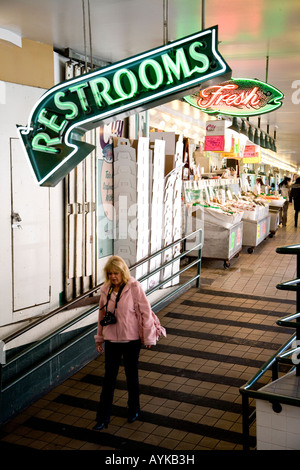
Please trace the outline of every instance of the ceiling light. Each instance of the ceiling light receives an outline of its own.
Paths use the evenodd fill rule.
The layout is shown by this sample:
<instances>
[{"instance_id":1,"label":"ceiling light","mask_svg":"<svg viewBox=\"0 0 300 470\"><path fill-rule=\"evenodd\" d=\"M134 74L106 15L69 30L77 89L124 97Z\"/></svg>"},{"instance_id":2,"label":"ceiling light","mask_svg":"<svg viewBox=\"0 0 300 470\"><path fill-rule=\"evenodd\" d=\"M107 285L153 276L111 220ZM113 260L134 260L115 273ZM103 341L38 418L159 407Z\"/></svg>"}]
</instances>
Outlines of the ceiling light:
<instances>
[{"instance_id":1,"label":"ceiling light","mask_svg":"<svg viewBox=\"0 0 300 470\"><path fill-rule=\"evenodd\" d=\"M235 131L239 133L240 132L240 128L238 124L237 118L235 117L234 116L231 126L230 126L227 128Z\"/></svg>"},{"instance_id":2,"label":"ceiling light","mask_svg":"<svg viewBox=\"0 0 300 470\"><path fill-rule=\"evenodd\" d=\"M260 137L260 146L264 148L266 148L265 137L263 132L261 130Z\"/></svg>"},{"instance_id":3,"label":"ceiling light","mask_svg":"<svg viewBox=\"0 0 300 470\"><path fill-rule=\"evenodd\" d=\"M256 129L255 128L254 141L254 142L256 145L260 145L260 139L258 134L258 130Z\"/></svg>"},{"instance_id":4,"label":"ceiling light","mask_svg":"<svg viewBox=\"0 0 300 470\"><path fill-rule=\"evenodd\" d=\"M254 140L254 132L252 127L250 124L248 132L248 139L253 142Z\"/></svg>"},{"instance_id":5,"label":"ceiling light","mask_svg":"<svg viewBox=\"0 0 300 470\"><path fill-rule=\"evenodd\" d=\"M248 133L246 124L244 120L242 120L241 132L240 130L240 132L248 137Z\"/></svg>"},{"instance_id":6,"label":"ceiling light","mask_svg":"<svg viewBox=\"0 0 300 470\"><path fill-rule=\"evenodd\" d=\"M270 139L268 135L266 135L265 138L265 148L267 149L271 149Z\"/></svg>"}]
</instances>

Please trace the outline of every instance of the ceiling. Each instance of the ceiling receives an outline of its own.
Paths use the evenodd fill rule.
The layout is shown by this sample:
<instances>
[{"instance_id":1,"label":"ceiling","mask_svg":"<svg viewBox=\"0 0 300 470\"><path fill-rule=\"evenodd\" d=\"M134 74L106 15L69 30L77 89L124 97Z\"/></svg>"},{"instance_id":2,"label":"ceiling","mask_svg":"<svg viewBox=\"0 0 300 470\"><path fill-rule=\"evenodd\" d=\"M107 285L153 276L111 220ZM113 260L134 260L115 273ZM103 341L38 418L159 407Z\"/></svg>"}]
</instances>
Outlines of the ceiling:
<instances>
[{"instance_id":1,"label":"ceiling","mask_svg":"<svg viewBox=\"0 0 300 470\"><path fill-rule=\"evenodd\" d=\"M165 0L168 7L167 31L163 25L163 0L0 0L0 27L19 34L23 37L48 44L59 50L70 48L82 54L89 54L92 45L92 57L110 62L114 62L161 45L163 45L166 32L169 42L202 30L202 0ZM203 2L205 14L203 20L205 29L218 24L219 34L219 51L232 70L232 78L254 78L266 81L283 92L285 96L282 107L261 117L261 128L266 131L268 123L271 136L276 129L277 157L300 168L300 13L300 0L207 0ZM257 117L251 117L250 122L257 126ZM89 25L88 4L90 8L90 30ZM91 31L91 42L89 37Z\"/></svg>"}]
</instances>

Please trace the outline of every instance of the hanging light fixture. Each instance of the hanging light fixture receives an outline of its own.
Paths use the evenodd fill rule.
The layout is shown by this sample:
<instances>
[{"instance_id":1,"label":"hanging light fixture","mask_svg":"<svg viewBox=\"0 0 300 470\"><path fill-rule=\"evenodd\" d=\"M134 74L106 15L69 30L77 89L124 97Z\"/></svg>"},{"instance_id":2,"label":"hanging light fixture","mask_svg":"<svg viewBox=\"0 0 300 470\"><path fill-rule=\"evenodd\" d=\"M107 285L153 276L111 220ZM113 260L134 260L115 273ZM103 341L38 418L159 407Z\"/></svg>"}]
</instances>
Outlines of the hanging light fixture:
<instances>
[{"instance_id":1,"label":"hanging light fixture","mask_svg":"<svg viewBox=\"0 0 300 470\"><path fill-rule=\"evenodd\" d=\"M255 129L254 138L254 142L256 145L260 145L260 139L258 133L258 129Z\"/></svg>"},{"instance_id":2,"label":"hanging light fixture","mask_svg":"<svg viewBox=\"0 0 300 470\"><path fill-rule=\"evenodd\" d=\"M267 149L271 149L271 146L270 139L269 135L266 135L265 138L265 148Z\"/></svg>"},{"instance_id":3,"label":"hanging light fixture","mask_svg":"<svg viewBox=\"0 0 300 470\"><path fill-rule=\"evenodd\" d=\"M233 120L231 126L229 126L229 129L233 130L239 133L240 132L240 128L238 124L237 118L235 117L233 117Z\"/></svg>"},{"instance_id":4,"label":"hanging light fixture","mask_svg":"<svg viewBox=\"0 0 300 470\"><path fill-rule=\"evenodd\" d=\"M265 137L265 143L266 147L264 148L268 149L272 149L271 144L271 140L269 134L269 124L267 124L267 133Z\"/></svg>"},{"instance_id":5,"label":"hanging light fixture","mask_svg":"<svg viewBox=\"0 0 300 470\"><path fill-rule=\"evenodd\" d=\"M274 139L270 138L270 140L271 150L275 152L276 151L275 148L276 150Z\"/></svg>"},{"instance_id":6,"label":"hanging light fixture","mask_svg":"<svg viewBox=\"0 0 300 470\"><path fill-rule=\"evenodd\" d=\"M276 130L274 130L274 142L273 140L274 144L274 152L277 152L276 141Z\"/></svg>"},{"instance_id":7,"label":"hanging light fixture","mask_svg":"<svg viewBox=\"0 0 300 470\"><path fill-rule=\"evenodd\" d=\"M253 142L254 142L254 131L251 125L249 126L248 135L248 139Z\"/></svg>"},{"instance_id":8,"label":"hanging light fixture","mask_svg":"<svg viewBox=\"0 0 300 470\"><path fill-rule=\"evenodd\" d=\"M243 120L242 119L242 124L240 132L248 137L248 133L245 121Z\"/></svg>"},{"instance_id":9,"label":"hanging light fixture","mask_svg":"<svg viewBox=\"0 0 300 470\"><path fill-rule=\"evenodd\" d=\"M260 145L261 147L266 148L265 139L264 133L261 131L260 136Z\"/></svg>"}]
</instances>

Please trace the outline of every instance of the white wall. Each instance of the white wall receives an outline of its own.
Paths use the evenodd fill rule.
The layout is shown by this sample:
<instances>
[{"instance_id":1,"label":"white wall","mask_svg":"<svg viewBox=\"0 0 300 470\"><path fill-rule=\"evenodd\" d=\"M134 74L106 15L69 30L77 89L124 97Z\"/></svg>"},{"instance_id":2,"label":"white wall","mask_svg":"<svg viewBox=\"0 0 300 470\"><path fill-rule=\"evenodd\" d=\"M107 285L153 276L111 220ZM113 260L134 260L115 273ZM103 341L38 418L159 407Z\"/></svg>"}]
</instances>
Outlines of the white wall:
<instances>
[{"instance_id":1,"label":"white wall","mask_svg":"<svg viewBox=\"0 0 300 470\"><path fill-rule=\"evenodd\" d=\"M18 138L16 124L23 125L27 124L28 117L32 108L38 99L46 90L33 87L4 82L0 82L0 199L1 203L0 218L0 260L1 264L0 279L0 296L1 300L0 317L0 326L12 323L44 313L55 308L59 305L59 294L63 289L63 187L61 182L56 188L39 188L49 192L50 222L50 276L51 295L49 303L14 313L12 301L13 295L12 248L11 208L11 177L10 138ZM32 185L37 185L32 175ZM35 224L40 224L38 219Z\"/></svg>"}]
</instances>

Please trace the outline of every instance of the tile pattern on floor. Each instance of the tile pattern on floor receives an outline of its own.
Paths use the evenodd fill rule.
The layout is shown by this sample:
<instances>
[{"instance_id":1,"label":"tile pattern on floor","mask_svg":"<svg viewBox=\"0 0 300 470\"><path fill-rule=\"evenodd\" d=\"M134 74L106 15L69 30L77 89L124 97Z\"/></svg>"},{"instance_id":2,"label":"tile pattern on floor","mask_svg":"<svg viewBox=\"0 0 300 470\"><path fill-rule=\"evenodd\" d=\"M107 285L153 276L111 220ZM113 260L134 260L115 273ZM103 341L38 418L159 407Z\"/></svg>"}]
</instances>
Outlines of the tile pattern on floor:
<instances>
[{"instance_id":1,"label":"tile pattern on floor","mask_svg":"<svg viewBox=\"0 0 300 470\"><path fill-rule=\"evenodd\" d=\"M0 449L83 450L186 450L242 450L242 427L240 386L246 383L289 337L292 331L276 326L276 320L282 316L295 312L295 293L276 290L276 284L295 277L296 264L293 256L276 254L275 250L277 246L299 243L299 229L293 228L290 214L289 226L278 230L274 238L268 238L250 254L244 248L238 257L232 260L229 270L224 268L220 260L202 260L201 288L193 287L158 313L162 323L166 328L168 335L151 350L142 349L140 357L141 418L130 425L127 421L127 396L125 376L122 366L119 372L111 421L107 429L97 432L92 429L104 373L104 357L100 356L2 427L0 431ZM255 425L251 429L252 447L255 443ZM268 382L268 374L260 382L261 387Z\"/></svg>"}]
</instances>

